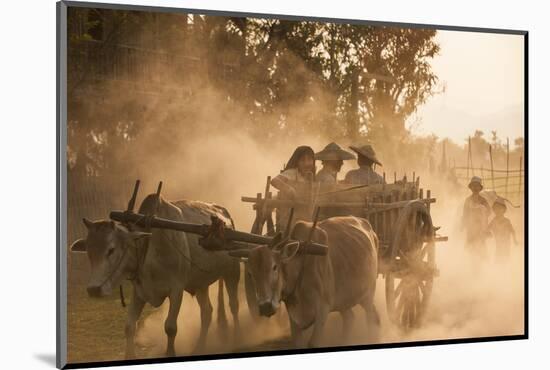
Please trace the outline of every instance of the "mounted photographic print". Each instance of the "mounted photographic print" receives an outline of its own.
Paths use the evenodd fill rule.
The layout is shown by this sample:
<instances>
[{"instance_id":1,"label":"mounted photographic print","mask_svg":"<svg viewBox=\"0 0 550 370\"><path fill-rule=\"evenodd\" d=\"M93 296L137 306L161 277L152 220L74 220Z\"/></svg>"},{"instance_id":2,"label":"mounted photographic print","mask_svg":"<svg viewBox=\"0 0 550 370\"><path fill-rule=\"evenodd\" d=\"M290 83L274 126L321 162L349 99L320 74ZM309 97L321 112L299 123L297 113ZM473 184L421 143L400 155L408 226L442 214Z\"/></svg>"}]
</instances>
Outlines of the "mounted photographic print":
<instances>
[{"instance_id":1,"label":"mounted photographic print","mask_svg":"<svg viewBox=\"0 0 550 370\"><path fill-rule=\"evenodd\" d=\"M527 338L527 258L526 221L527 157L526 32L262 14L72 2L58 2L58 367L68 368L425 345Z\"/></svg>"}]
</instances>

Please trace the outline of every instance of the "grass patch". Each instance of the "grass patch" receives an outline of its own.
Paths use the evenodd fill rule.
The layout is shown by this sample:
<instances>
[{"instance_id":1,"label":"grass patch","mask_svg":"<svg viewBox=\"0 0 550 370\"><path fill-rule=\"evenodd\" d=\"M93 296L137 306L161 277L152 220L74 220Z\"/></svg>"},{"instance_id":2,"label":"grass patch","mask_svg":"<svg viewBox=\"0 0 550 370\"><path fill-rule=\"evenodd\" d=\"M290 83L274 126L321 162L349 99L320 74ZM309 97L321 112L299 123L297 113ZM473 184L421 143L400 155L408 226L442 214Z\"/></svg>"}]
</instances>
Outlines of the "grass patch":
<instances>
[{"instance_id":1,"label":"grass patch","mask_svg":"<svg viewBox=\"0 0 550 370\"><path fill-rule=\"evenodd\" d=\"M72 287L68 295L67 309L68 333L68 344L67 353L69 363L115 360L123 360L125 355L125 339L124 330L127 314L127 308L122 308L117 289L112 296L101 299L93 299L88 297L85 285ZM141 358L150 357L150 349L136 346L136 357ZM130 282L124 282L124 291L127 305L131 299L131 286ZM140 319L143 320L155 310L147 304Z\"/></svg>"}]
</instances>

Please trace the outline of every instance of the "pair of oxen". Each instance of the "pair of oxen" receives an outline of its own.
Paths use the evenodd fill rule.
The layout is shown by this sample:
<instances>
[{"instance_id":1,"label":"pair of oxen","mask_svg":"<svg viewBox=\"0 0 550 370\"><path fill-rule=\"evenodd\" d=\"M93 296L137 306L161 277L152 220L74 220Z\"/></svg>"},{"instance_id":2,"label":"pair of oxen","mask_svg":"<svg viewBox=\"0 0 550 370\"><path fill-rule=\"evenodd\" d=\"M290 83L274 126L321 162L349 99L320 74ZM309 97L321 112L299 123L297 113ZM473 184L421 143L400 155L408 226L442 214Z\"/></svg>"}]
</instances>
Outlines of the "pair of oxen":
<instances>
[{"instance_id":1,"label":"pair of oxen","mask_svg":"<svg viewBox=\"0 0 550 370\"><path fill-rule=\"evenodd\" d=\"M278 234L270 245L257 245L239 244L238 248L227 251L210 251L201 246L197 235L165 229L143 229L105 220L95 221L83 220L88 232L86 238L75 241L71 247L72 252L86 252L92 268L87 290L90 297L110 296L123 279L131 280L133 290L125 327L127 359L135 358L134 340L137 322L146 303L158 308L168 297L169 308L164 327L167 338L166 356L175 356L175 339L177 331L177 319L185 291L196 297L200 307L201 323L200 333L194 352L203 352L212 318L213 308L208 294L209 286L218 281L218 324L223 330L228 328L223 299L225 286L233 319L234 339L239 337L239 316L238 286L240 275L240 260L247 264L246 270L254 284L259 313L263 316L272 316L284 301L288 313L293 343L297 347L321 345L324 324L330 311L342 314L344 339L349 333L354 319L352 308L359 304L366 313L369 337L376 338L379 327L379 317L373 302L376 284L378 239L367 220L355 217L333 217L318 222L316 226L307 222L297 222L288 236ZM219 218L229 227L235 227L226 208L205 202L184 200L169 202L157 194L150 194L142 202L138 213L186 223L209 224L213 216ZM326 256L308 254L297 240L307 240L329 246Z\"/></svg>"}]
</instances>

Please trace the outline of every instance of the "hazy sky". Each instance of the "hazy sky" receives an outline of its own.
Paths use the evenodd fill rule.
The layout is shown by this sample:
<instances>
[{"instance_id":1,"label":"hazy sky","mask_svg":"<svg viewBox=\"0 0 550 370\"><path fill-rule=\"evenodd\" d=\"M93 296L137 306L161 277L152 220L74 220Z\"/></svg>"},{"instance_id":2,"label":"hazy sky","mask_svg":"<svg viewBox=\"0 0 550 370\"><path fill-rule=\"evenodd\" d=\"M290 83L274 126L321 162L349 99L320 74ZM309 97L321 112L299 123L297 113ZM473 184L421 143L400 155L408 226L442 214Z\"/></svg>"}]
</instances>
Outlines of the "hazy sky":
<instances>
[{"instance_id":1,"label":"hazy sky","mask_svg":"<svg viewBox=\"0 0 550 370\"><path fill-rule=\"evenodd\" d=\"M441 47L440 55L433 60L432 65L442 84L446 86L445 92L430 99L424 106L419 109L418 116L421 120L420 125L415 127L415 132L422 134L434 133L440 137L448 137L459 144L477 128L483 129L489 139L491 130L497 130L498 135L504 139L508 136L512 144L515 137L523 136L524 55L523 36L451 31L439 31L436 37Z\"/></svg>"}]
</instances>

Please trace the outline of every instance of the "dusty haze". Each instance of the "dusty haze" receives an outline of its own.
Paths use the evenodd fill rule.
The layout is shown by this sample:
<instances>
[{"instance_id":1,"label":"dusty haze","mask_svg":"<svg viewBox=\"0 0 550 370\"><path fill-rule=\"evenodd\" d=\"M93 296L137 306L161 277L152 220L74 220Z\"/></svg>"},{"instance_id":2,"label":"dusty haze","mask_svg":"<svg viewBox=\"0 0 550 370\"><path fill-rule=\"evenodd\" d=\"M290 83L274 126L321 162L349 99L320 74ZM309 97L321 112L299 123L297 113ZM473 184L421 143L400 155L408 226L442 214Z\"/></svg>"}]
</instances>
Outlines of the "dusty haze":
<instances>
[{"instance_id":1,"label":"dusty haze","mask_svg":"<svg viewBox=\"0 0 550 370\"><path fill-rule=\"evenodd\" d=\"M477 269L465 252L463 237L458 228L458 222L462 211L463 201L470 193L466 188L455 191L448 183L417 170L425 189L432 189L432 194L439 201L431 207L435 225L441 226L440 234L449 235L449 242L437 244L437 262L441 275L435 280L431 303L422 328L405 334L389 323L385 309L384 280L379 276L375 303L382 318L382 333L381 342L462 338L523 334L524 328L523 214L523 209L509 208L507 215L514 223L520 244L514 251L511 261L504 265L497 265L492 258L494 252L494 239L489 239L491 259L487 265ZM253 195L263 189L266 175L276 175L290 152L298 144L307 143L318 149L324 144L315 138L306 138L302 141L284 143L270 149L264 148L245 135L235 134L212 137L186 144L182 149L185 166L168 166L169 170L163 170L164 165L159 165L157 170L172 176L159 178L167 182L167 197L182 197L212 201L226 206L234 217L237 228L241 230L250 230L254 214L250 205L240 202L240 195ZM263 319L258 326L250 320L243 295L240 314L246 338L237 343L224 343L219 339L214 316L207 352L221 352L253 348L271 341L277 342L289 336L289 328L285 311L270 319ZM189 354L198 335L200 320L198 305L190 296L186 294L180 316L177 343L180 353ZM152 348L152 354L160 355L164 349L165 338L163 322L168 306L164 306L146 319L138 337L138 344ZM340 338L341 322L338 314L331 314L326 329L326 345L344 345ZM362 310L355 309L357 323L350 344L365 344L366 328ZM215 308L217 288L212 287L210 292Z\"/></svg>"},{"instance_id":2,"label":"dusty haze","mask_svg":"<svg viewBox=\"0 0 550 370\"><path fill-rule=\"evenodd\" d=\"M155 192L158 181L164 181L163 196L168 200L191 199L217 203L229 209L238 230L250 231L254 216L251 203L241 203L241 196L252 196L264 190L266 177L278 174L296 146L309 145L317 152L332 140L344 147L352 144L341 131L327 129L323 122L334 113L326 102L334 99L312 82L305 91L318 99L288 105L284 116L266 113L258 120L245 108L214 87L204 75L197 75L190 82L189 93L167 89L154 94L130 94L127 87L109 83L97 83L102 97L89 97L93 107L85 117L69 110L69 169L78 154L78 148L89 145L89 136L76 134L81 127L101 127L102 119L111 119L123 128L139 124L139 134L112 138L100 130L92 131L94 146L89 150L100 165L102 179L141 179L142 183L138 204L147 193ZM440 234L449 236L449 242L438 244L436 260L441 274L435 279L432 298L423 328L407 333L401 332L389 323L386 312L383 278L378 278L376 305L382 319L382 342L391 342L522 334L524 330L523 209L509 208L507 216L512 219L520 243L509 264L497 265L492 260L480 268L476 268L464 250L463 236L457 227L464 200L470 193L466 187L452 183L428 169L430 155L439 161L441 150L423 144L426 138L413 136L409 131L409 136L394 143L372 142L384 166L376 171L385 171L391 183L395 171L400 179L405 173L411 180L413 171L421 178L421 188L432 189L432 194L437 200L432 209L434 224L441 227ZM263 348L272 349L288 346L289 326L284 309L272 318L253 323L249 317L241 278L240 314L243 336L238 342L225 342L219 337L215 309L206 352L211 353ZM177 355L189 355L198 336L200 323L199 309L195 299L185 294L179 318L176 345ZM163 354L166 342L163 323L167 312L166 304L142 320L137 342L154 358ZM357 309L352 343L343 343L340 336L341 322L339 315L331 313L326 328L325 346L366 343L366 328L362 310ZM141 61L159 75L176 75L185 71L165 69L155 71L156 65ZM465 149L455 143L446 154L465 159ZM265 133L262 129L262 122L277 122L282 131ZM307 68L296 58L290 67L300 74L308 75ZM355 161L347 161L342 169L340 180L349 169L357 167ZM217 285L210 288L213 307L217 307ZM290 80L285 87L291 90L299 87L300 81ZM121 189L113 187L112 191L130 195L131 189ZM118 200L109 207L122 208L126 204ZM138 117L129 117L129 107L139 112ZM360 144L366 140L360 135L353 143ZM122 333L124 323L116 323ZM89 179L84 175L83 185ZM494 240L487 241L493 247Z\"/></svg>"}]
</instances>

